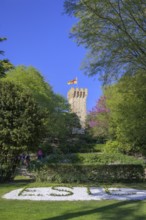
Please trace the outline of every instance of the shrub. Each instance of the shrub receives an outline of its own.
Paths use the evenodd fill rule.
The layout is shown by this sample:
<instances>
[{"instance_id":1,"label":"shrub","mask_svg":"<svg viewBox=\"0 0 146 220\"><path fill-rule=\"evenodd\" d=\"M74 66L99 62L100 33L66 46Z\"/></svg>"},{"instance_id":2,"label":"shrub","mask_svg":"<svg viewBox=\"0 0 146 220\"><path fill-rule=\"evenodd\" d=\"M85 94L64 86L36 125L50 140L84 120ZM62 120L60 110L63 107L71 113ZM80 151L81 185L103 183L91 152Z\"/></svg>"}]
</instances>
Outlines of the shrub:
<instances>
[{"instance_id":1,"label":"shrub","mask_svg":"<svg viewBox=\"0 0 146 220\"><path fill-rule=\"evenodd\" d=\"M93 150L93 152L103 152L104 150L105 144L95 144Z\"/></svg>"},{"instance_id":2,"label":"shrub","mask_svg":"<svg viewBox=\"0 0 146 220\"><path fill-rule=\"evenodd\" d=\"M104 152L107 153L118 153L129 152L131 148L130 144L118 142L119 141L114 141L108 140L110 141L107 141L104 148Z\"/></svg>"},{"instance_id":3,"label":"shrub","mask_svg":"<svg viewBox=\"0 0 146 220\"><path fill-rule=\"evenodd\" d=\"M100 182L135 182L142 181L144 178L144 169L142 165L125 165L127 164L119 165L89 165L57 164L49 164L39 168L35 173L36 179L38 181L44 181L60 183L92 183L97 184Z\"/></svg>"}]
</instances>

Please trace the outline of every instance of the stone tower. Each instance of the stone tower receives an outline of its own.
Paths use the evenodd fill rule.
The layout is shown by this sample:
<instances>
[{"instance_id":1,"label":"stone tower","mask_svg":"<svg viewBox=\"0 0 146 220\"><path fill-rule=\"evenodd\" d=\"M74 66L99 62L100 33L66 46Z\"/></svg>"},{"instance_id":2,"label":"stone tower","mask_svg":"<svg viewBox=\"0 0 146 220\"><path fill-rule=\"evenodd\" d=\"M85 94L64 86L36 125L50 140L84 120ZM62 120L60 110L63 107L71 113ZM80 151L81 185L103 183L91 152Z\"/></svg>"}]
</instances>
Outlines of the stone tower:
<instances>
[{"instance_id":1,"label":"stone tower","mask_svg":"<svg viewBox=\"0 0 146 220\"><path fill-rule=\"evenodd\" d=\"M86 127L85 126L86 114L86 99L88 94L88 90L87 89L79 88L71 88L68 93L68 101L71 106L71 111L77 114L78 118L79 117L82 128Z\"/></svg>"}]
</instances>

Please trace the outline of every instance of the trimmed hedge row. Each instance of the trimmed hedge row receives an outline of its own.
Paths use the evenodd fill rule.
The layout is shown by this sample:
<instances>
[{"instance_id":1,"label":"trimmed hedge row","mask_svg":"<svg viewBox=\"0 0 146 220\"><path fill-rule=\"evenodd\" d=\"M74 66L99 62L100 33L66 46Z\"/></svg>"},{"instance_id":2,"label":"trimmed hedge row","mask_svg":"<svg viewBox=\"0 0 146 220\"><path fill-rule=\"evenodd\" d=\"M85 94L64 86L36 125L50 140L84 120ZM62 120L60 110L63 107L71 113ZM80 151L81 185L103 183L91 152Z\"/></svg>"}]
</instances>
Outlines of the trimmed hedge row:
<instances>
[{"instance_id":1,"label":"trimmed hedge row","mask_svg":"<svg viewBox=\"0 0 146 220\"><path fill-rule=\"evenodd\" d=\"M90 165L58 164L48 164L41 167L35 171L35 176L37 181L43 181L61 183L96 183L96 184L100 182L134 182L143 181L144 179L144 167L141 165L129 165L124 164L100 165Z\"/></svg>"},{"instance_id":2,"label":"trimmed hedge row","mask_svg":"<svg viewBox=\"0 0 146 220\"><path fill-rule=\"evenodd\" d=\"M5 181L10 181L14 178L15 174L16 165L15 164L11 165L13 164L3 164L5 165L0 164L0 183L7 182Z\"/></svg>"}]
</instances>

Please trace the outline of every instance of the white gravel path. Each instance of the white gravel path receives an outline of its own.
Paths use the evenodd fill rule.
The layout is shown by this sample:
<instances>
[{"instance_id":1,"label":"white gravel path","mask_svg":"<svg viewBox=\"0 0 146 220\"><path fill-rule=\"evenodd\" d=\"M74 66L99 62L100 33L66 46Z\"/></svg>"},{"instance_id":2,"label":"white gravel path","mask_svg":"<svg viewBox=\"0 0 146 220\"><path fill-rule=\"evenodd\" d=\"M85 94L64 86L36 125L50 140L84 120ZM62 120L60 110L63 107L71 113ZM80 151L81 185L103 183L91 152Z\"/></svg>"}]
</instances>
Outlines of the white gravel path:
<instances>
[{"instance_id":1,"label":"white gravel path","mask_svg":"<svg viewBox=\"0 0 146 220\"><path fill-rule=\"evenodd\" d=\"M110 193L106 193L104 188L92 187L89 188L90 192L89 194L88 191L86 187L75 187L71 188L67 187L57 187L53 188L49 187L42 187L40 188L29 188L23 189L23 188L15 190L12 191L4 195L2 198L8 199L19 200L25 200L46 201L73 201L100 200L142 200L146 199L146 190L138 190L130 188L110 188L108 189Z\"/></svg>"}]
</instances>

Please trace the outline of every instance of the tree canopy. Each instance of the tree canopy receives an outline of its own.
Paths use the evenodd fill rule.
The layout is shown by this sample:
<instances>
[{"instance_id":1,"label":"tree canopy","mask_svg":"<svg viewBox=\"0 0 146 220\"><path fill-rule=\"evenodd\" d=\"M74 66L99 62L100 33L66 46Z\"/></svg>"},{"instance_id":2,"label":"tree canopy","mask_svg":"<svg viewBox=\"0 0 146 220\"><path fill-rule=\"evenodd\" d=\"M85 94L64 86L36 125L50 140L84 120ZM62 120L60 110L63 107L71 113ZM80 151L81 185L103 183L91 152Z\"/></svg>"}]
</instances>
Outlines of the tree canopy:
<instances>
[{"instance_id":1,"label":"tree canopy","mask_svg":"<svg viewBox=\"0 0 146 220\"><path fill-rule=\"evenodd\" d=\"M47 109L48 105L50 110L51 106L51 102L53 94L54 94L50 85L44 81L44 80L40 73L33 67L17 66L15 69L11 70L7 73L5 78L2 80L9 81L10 81L20 86L25 90L31 94L33 96L40 106L41 107L46 107Z\"/></svg>"},{"instance_id":2,"label":"tree canopy","mask_svg":"<svg viewBox=\"0 0 146 220\"><path fill-rule=\"evenodd\" d=\"M0 84L0 150L1 154L0 161L0 182L8 178L9 179L14 173L16 166L18 162L18 158L19 154L26 150L36 150L38 147L40 142L43 138L46 130L45 123L45 116L40 110L37 103L33 99L30 94L26 93L23 89L16 85L10 82L2 81L1 79Z\"/></svg>"},{"instance_id":3,"label":"tree canopy","mask_svg":"<svg viewBox=\"0 0 146 220\"><path fill-rule=\"evenodd\" d=\"M121 79L118 83L110 87L105 90L105 94L107 101L107 105L110 110L110 118L109 124L110 128L111 136L113 140L115 139L119 142L123 144L123 147L127 145L132 152L144 152L146 149L146 138L145 134L146 122L146 110L145 112L146 106L146 77L145 72L140 71L133 76L126 76Z\"/></svg>"},{"instance_id":4,"label":"tree canopy","mask_svg":"<svg viewBox=\"0 0 146 220\"><path fill-rule=\"evenodd\" d=\"M14 67L10 62L8 59L3 59L1 60L0 58L0 78L4 77L7 71L14 68ZM2 42L6 40L6 38L0 38L0 42ZM0 50L0 55L4 55L4 51Z\"/></svg>"},{"instance_id":5,"label":"tree canopy","mask_svg":"<svg viewBox=\"0 0 146 220\"><path fill-rule=\"evenodd\" d=\"M65 0L64 7L65 5L65 11L67 14L75 16L77 19L77 23L72 27L71 37L74 37L76 40L78 45L82 45L86 47L89 53L84 63L83 67L86 73L90 76L95 74L99 74L101 79L105 82L108 82L112 80L116 80L123 75L128 72L128 74L132 75L136 73L138 69L146 70L146 9L146 4L145 0L76 0Z\"/></svg>"},{"instance_id":6,"label":"tree canopy","mask_svg":"<svg viewBox=\"0 0 146 220\"><path fill-rule=\"evenodd\" d=\"M9 81L15 83L15 84L20 86L26 91L30 93L39 105L43 112L47 113L46 123L45 121L48 131L46 137L46 139L50 139L57 138L63 140L65 140L71 133L74 126L74 123L76 123L76 126L79 126L79 119L77 123L77 118L72 115L69 111L69 106L68 102L65 98L58 94L54 93L51 86L46 82L45 82L43 77L40 72L33 67L18 66L15 69L8 71L5 78L1 80L4 81Z\"/></svg>"},{"instance_id":7,"label":"tree canopy","mask_svg":"<svg viewBox=\"0 0 146 220\"><path fill-rule=\"evenodd\" d=\"M14 83L20 86L32 95L36 101L37 101L41 108L47 109L49 112L58 111L56 112L64 111L69 109L69 107L68 103L66 99L60 95L55 93L49 83L45 82L44 78L43 77L39 71L35 68L31 66L27 67L23 66L17 66L15 69L8 71L4 80L13 82Z\"/></svg>"}]
</instances>

